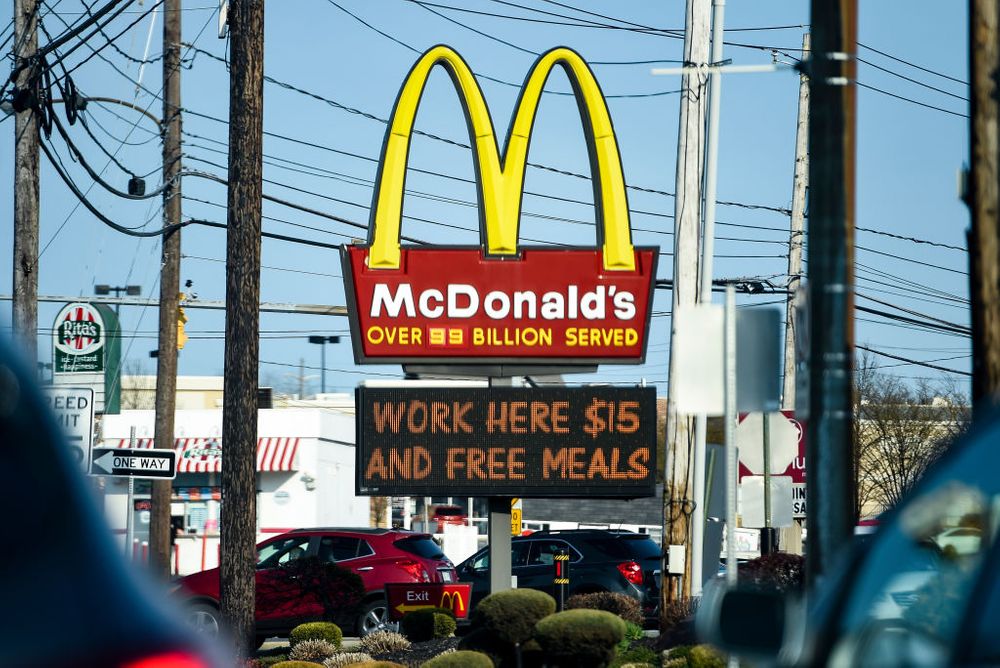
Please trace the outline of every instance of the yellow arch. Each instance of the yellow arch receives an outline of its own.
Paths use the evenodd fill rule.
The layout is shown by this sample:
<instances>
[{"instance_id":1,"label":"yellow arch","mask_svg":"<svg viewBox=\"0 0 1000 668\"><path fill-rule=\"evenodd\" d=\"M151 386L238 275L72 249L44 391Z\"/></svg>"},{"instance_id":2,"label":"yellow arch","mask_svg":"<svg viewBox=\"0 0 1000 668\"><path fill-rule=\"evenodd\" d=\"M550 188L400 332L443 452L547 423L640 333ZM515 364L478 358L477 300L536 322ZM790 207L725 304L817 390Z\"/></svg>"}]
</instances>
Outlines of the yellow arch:
<instances>
[{"instance_id":1,"label":"yellow arch","mask_svg":"<svg viewBox=\"0 0 1000 668\"><path fill-rule=\"evenodd\" d=\"M544 85L553 67L561 64L573 86L590 153L598 229L603 232L603 256L605 270L635 270L634 250L631 241L628 207L620 157L611 119L602 93L592 72L579 54L565 47L555 48L540 56L531 69L516 106L502 161L488 107L474 75L463 59L450 47L438 45L425 52L410 71L401 89L388 127L379 167L371 213L369 268L397 269L400 264L400 233L405 176L414 121L426 81L434 66L441 64L451 77L465 109L474 154L481 225L485 233L488 253L492 255L513 255L517 253L518 230L527 156L531 132Z\"/></svg>"}]
</instances>

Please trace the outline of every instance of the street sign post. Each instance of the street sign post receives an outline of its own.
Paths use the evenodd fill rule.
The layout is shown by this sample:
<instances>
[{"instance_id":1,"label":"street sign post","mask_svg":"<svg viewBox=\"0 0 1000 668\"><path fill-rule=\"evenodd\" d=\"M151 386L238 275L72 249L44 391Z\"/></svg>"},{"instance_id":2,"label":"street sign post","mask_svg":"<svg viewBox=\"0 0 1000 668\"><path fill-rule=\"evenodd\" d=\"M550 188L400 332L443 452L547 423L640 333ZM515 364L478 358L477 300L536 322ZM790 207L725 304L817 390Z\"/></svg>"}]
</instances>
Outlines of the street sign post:
<instances>
[{"instance_id":1,"label":"street sign post","mask_svg":"<svg viewBox=\"0 0 1000 668\"><path fill-rule=\"evenodd\" d=\"M43 393L49 408L64 431L74 460L79 463L82 470L86 472L91 460L91 452L93 440L94 410L94 392L92 388L53 386L43 388Z\"/></svg>"},{"instance_id":2,"label":"street sign post","mask_svg":"<svg viewBox=\"0 0 1000 668\"><path fill-rule=\"evenodd\" d=\"M471 600L471 584L420 583L386 583L384 589L391 619L400 620L406 613L425 608L441 608L450 609L459 620L468 617Z\"/></svg>"},{"instance_id":3,"label":"street sign post","mask_svg":"<svg viewBox=\"0 0 1000 668\"><path fill-rule=\"evenodd\" d=\"M116 477L125 477L159 479L172 479L176 477L176 454L175 450L155 449L95 448L91 468L90 475L104 475Z\"/></svg>"}]
</instances>

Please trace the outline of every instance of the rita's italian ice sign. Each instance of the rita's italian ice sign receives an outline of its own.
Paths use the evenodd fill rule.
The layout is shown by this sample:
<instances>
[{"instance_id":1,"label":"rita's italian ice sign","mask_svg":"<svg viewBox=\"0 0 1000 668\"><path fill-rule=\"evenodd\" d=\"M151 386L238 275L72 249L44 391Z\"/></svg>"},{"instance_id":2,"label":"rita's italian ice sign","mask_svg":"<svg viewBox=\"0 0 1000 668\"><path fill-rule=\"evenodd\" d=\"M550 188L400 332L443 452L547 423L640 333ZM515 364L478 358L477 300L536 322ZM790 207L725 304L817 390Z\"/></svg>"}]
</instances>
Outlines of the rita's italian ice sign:
<instances>
[{"instance_id":1,"label":"rita's italian ice sign","mask_svg":"<svg viewBox=\"0 0 1000 668\"><path fill-rule=\"evenodd\" d=\"M640 363L644 359L658 249L633 247L623 173L614 131L605 101L591 70L576 52L560 47L543 54L531 69L514 112L505 148L501 155L486 101L467 63L448 46L436 46L425 53L411 70L399 94L386 135L373 201L367 246L345 246L342 255L356 360L360 363L392 363L411 362L464 363L508 361L569 364ZM449 73L465 109L476 169L482 244L472 247L399 245L405 173L414 120L427 77L437 64ZM598 241L594 247L527 247L518 245L519 221L529 140L543 85L555 65L563 67L575 90L592 166Z\"/></svg>"},{"instance_id":2,"label":"rita's italian ice sign","mask_svg":"<svg viewBox=\"0 0 1000 668\"><path fill-rule=\"evenodd\" d=\"M103 372L105 364L106 329L103 316L93 305L86 303L71 303L63 307L57 316L54 323L53 339L55 368L55 373L86 373Z\"/></svg>"}]
</instances>

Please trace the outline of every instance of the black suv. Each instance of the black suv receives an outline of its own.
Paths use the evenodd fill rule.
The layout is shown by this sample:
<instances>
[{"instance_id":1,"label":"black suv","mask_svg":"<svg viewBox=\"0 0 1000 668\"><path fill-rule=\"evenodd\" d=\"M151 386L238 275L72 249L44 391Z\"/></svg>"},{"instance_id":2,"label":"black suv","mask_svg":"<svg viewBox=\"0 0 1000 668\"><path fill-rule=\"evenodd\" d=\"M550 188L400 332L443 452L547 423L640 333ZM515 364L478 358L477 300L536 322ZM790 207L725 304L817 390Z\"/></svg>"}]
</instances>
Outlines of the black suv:
<instances>
[{"instance_id":1,"label":"black suv","mask_svg":"<svg viewBox=\"0 0 1000 668\"><path fill-rule=\"evenodd\" d=\"M554 554L565 550L569 555L569 595L598 592L616 592L634 597L639 601L647 621L654 622L658 614L661 555L660 546L646 535L625 531L579 529L542 531L527 536L512 538L512 574L517 577L517 587L535 589L554 595ZM472 583L472 607L490 593L488 548L484 548L460 564L456 569L460 581Z\"/></svg>"}]
</instances>

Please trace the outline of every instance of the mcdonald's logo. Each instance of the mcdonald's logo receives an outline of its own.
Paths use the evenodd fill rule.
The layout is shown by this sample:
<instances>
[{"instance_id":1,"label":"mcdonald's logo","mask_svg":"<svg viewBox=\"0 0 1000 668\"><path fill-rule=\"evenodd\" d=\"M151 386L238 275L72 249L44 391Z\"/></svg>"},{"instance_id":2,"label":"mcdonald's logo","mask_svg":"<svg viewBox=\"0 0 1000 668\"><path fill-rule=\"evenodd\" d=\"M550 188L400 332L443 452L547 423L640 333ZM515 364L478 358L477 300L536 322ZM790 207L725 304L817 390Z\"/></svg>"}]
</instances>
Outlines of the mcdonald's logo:
<instances>
[{"instance_id":1,"label":"mcdonald's logo","mask_svg":"<svg viewBox=\"0 0 1000 668\"><path fill-rule=\"evenodd\" d=\"M457 590L453 591L445 590L442 594L440 603L438 607L450 610L455 613L456 617L465 617L466 605L461 592Z\"/></svg>"},{"instance_id":2,"label":"mcdonald's logo","mask_svg":"<svg viewBox=\"0 0 1000 668\"><path fill-rule=\"evenodd\" d=\"M410 71L401 87L387 130L372 201L368 243L363 246L345 246L342 255L356 361L360 363L454 362L499 362L586 364L605 362L638 363L644 360L658 248L633 246L623 170L610 114L595 76L580 55L566 47L555 48L541 55L529 72L511 120L502 153L485 98L469 66L453 49L439 45L424 53ZM481 245L473 247L400 246L401 227L408 154L416 116L428 75L439 65L449 74L464 110L476 172ZM589 152L595 204L596 242L594 247L526 247L519 244L519 225L529 142L545 82L556 65L565 71L573 88Z\"/></svg>"}]
</instances>

